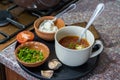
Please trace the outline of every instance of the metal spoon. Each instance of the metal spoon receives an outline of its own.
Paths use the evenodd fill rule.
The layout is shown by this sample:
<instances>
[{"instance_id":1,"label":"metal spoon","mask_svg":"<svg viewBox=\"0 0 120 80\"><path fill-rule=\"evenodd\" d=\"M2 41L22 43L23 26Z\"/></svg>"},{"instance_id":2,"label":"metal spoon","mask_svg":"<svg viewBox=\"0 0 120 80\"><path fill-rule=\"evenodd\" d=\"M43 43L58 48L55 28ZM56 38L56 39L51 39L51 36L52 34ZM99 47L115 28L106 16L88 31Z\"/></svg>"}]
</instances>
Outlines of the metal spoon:
<instances>
[{"instance_id":1,"label":"metal spoon","mask_svg":"<svg viewBox=\"0 0 120 80\"><path fill-rule=\"evenodd\" d=\"M85 33L86 33L87 29L90 27L93 22L101 13L104 9L104 4L103 3L99 3L96 8L88 23L83 31L82 31L78 40L79 43L80 41Z\"/></svg>"},{"instance_id":2,"label":"metal spoon","mask_svg":"<svg viewBox=\"0 0 120 80\"><path fill-rule=\"evenodd\" d=\"M52 23L58 19L56 18L58 18L63 14L68 11L72 10L76 8L76 4L71 4L70 6L60 13L55 16L54 19L50 20L45 20L45 22L43 20L43 23L47 22L48 21L52 21ZM41 24L42 24L42 23L41 22Z\"/></svg>"},{"instance_id":3,"label":"metal spoon","mask_svg":"<svg viewBox=\"0 0 120 80\"><path fill-rule=\"evenodd\" d=\"M76 8L76 4L71 4L71 5L60 13L55 16L55 18L50 21L54 21L53 22L57 20L57 18L58 18L66 12L72 10Z\"/></svg>"}]
</instances>

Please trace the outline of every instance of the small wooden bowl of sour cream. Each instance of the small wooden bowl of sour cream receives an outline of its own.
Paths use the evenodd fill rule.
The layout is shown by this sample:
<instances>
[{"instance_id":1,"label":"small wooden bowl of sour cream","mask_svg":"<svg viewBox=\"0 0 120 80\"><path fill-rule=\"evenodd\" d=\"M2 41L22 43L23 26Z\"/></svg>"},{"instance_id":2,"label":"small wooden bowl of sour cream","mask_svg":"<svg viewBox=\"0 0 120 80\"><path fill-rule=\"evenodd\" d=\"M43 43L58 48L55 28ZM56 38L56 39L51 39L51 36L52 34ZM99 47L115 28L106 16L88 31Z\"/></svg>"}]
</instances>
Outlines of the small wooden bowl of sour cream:
<instances>
[{"instance_id":1,"label":"small wooden bowl of sour cream","mask_svg":"<svg viewBox=\"0 0 120 80\"><path fill-rule=\"evenodd\" d=\"M59 18L57 19L53 22L52 22L48 20L53 20L54 18L54 16L43 16L45 17L41 17L37 19L34 23L34 26L35 32L39 38L40 37L42 39L49 41L50 41L54 40L54 36L57 30L65 26L65 24L63 20Z\"/></svg>"}]
</instances>

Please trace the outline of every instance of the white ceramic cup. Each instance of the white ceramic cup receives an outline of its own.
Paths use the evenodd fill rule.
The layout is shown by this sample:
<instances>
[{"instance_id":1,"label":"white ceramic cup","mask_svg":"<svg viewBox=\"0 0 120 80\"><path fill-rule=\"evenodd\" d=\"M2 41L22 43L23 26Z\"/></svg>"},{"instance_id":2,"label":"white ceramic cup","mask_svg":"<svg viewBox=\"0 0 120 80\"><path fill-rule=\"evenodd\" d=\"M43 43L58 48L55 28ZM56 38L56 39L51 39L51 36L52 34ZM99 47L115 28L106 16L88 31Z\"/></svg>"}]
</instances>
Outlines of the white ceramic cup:
<instances>
[{"instance_id":1,"label":"white ceramic cup","mask_svg":"<svg viewBox=\"0 0 120 80\"><path fill-rule=\"evenodd\" d=\"M69 66L76 67L74 66L79 66L85 63L85 61L86 63L88 59L96 56L101 53L103 49L103 45L101 41L99 40L95 40L93 33L88 30L86 32L85 36L84 36L87 40L89 42L90 46L81 50L75 50L64 47L59 43L59 39L60 41L63 37L70 36L80 36L80 32L85 28L78 26L67 26L65 27L60 29L56 32L55 37L55 49L57 58L64 64ZM100 47L97 51L93 52L92 51L93 47L97 44L101 45L100 46Z\"/></svg>"}]
</instances>

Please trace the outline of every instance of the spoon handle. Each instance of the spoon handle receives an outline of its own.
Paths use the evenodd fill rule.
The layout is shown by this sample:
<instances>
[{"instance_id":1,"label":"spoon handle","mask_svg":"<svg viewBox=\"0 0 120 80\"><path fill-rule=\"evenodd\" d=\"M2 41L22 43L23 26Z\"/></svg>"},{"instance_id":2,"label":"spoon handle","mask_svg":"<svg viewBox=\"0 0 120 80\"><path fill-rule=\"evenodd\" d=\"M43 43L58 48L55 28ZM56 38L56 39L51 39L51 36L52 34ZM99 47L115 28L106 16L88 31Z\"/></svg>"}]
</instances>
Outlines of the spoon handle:
<instances>
[{"instance_id":1,"label":"spoon handle","mask_svg":"<svg viewBox=\"0 0 120 80\"><path fill-rule=\"evenodd\" d=\"M82 31L80 37L81 37L80 40L82 38L84 34L91 25L95 19L99 16L104 9L104 5L105 4L102 3L98 4L98 5L95 10L88 23L86 26L86 28Z\"/></svg>"},{"instance_id":2,"label":"spoon handle","mask_svg":"<svg viewBox=\"0 0 120 80\"><path fill-rule=\"evenodd\" d=\"M66 12L72 10L76 8L76 4L71 4L71 5L60 13L55 16L58 18Z\"/></svg>"}]
</instances>

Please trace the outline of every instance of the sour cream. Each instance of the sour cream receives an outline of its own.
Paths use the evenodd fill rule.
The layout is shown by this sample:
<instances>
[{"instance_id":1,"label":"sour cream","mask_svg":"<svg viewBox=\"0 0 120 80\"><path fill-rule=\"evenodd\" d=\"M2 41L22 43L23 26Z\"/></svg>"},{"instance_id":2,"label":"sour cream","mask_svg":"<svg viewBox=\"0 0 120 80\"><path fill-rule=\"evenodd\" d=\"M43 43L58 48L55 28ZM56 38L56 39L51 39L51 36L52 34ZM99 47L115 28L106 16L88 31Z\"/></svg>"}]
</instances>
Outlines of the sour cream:
<instances>
[{"instance_id":1,"label":"sour cream","mask_svg":"<svg viewBox=\"0 0 120 80\"><path fill-rule=\"evenodd\" d=\"M50 20L45 20L40 24L39 29L40 31L49 33L53 33L57 31L58 30L57 26L55 26L54 22Z\"/></svg>"}]
</instances>

